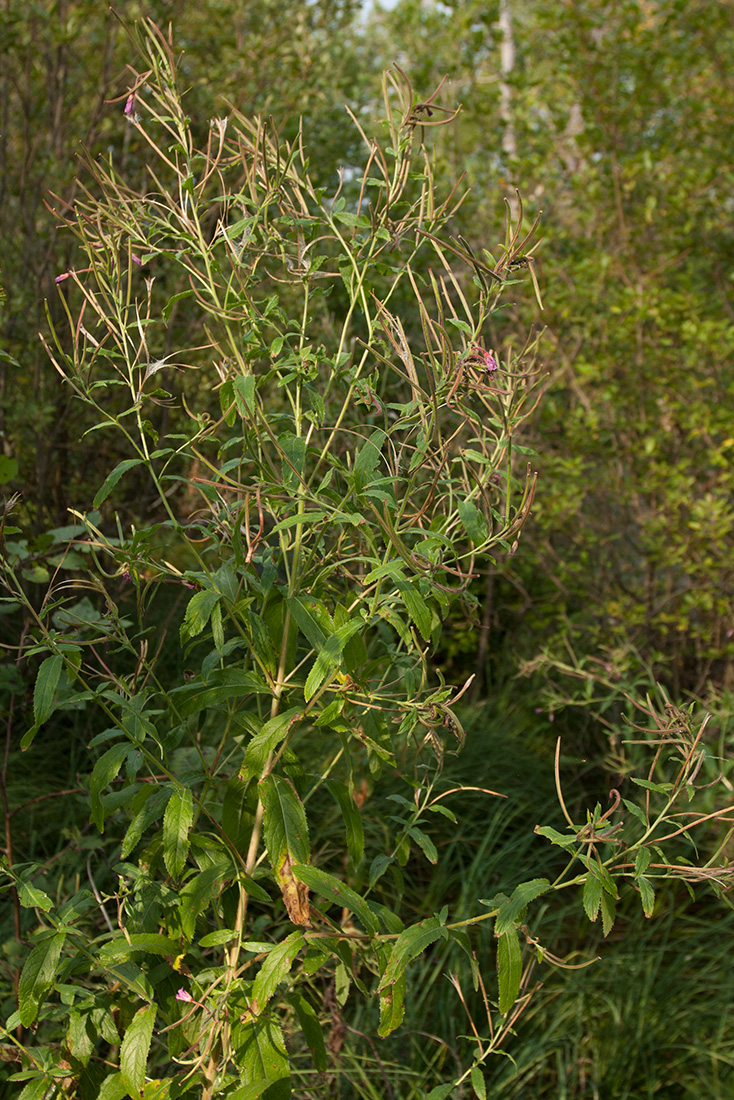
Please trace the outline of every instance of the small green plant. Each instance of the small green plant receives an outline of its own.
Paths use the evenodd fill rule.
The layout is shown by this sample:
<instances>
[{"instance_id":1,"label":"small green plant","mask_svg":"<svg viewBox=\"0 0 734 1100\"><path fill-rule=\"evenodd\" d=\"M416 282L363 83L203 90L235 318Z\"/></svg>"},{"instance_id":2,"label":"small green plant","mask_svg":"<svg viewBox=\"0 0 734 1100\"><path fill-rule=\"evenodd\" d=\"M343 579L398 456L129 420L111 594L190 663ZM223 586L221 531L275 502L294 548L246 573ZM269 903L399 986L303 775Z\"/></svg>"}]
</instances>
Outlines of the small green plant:
<instances>
[{"instance_id":1,"label":"small green plant","mask_svg":"<svg viewBox=\"0 0 734 1100\"><path fill-rule=\"evenodd\" d=\"M482 989L488 1024L473 1027L471 1066L428 1093L440 1100L465 1079L484 1097L483 1063L500 1048L530 1000L533 959L556 961L529 931L525 910L537 897L580 883L587 915L612 927L618 880L631 877L651 912L655 876L678 875L678 865L651 862L660 827L695 781L695 739L673 784L644 780L645 798L665 796L662 813L624 803L642 831L626 845L617 818L599 808L565 834L538 828L568 855L567 873L506 886L471 917L453 920L447 903L405 926L401 903L408 860L438 861L434 827L455 821L441 777L444 755L464 739L456 705L464 689L444 684L430 664L443 624L458 602L470 617L469 583L487 555L515 553L536 484L517 434L539 400L543 378L532 344L519 355L487 348L484 334L513 270L527 271L535 228L509 223L500 257L476 257L448 228L462 195L437 196L424 132L455 116L432 98L420 103L400 70L384 79L387 145L363 132L366 164L344 173L333 196L313 185L302 139L282 141L271 122L230 113L212 123L203 149L196 148L179 89L173 44L148 22L133 37L144 60L121 115L151 147L148 187L132 189L105 162L88 163L93 180L70 221L85 255L83 265L58 277L69 317L69 335L54 331L48 351L63 380L94 414L100 439L113 433L123 454L74 528L33 547L9 521L3 524L5 611L25 616L18 659L37 668L30 723L20 745L30 751L42 726L83 709L91 724L89 887L6 857L3 868L26 955L18 979L18 1007L3 1028L22 1096L260 1098L328 1095L336 1053L324 1035L332 1009L359 995L379 1001L378 1034L385 1038L402 1025L410 963L450 941L464 952L476 988ZM170 348L171 318L179 308L198 318L201 341L194 349ZM381 832L365 840L365 813L384 773L401 781L380 812ZM474 956L470 927L492 920L498 949L488 976ZM176 660L160 624L172 591L182 600ZM331 806L342 818L343 841L327 844L321 825ZM131 522L126 483L145 504L147 519ZM48 568L51 580L40 603L28 593Z\"/></svg>"}]
</instances>

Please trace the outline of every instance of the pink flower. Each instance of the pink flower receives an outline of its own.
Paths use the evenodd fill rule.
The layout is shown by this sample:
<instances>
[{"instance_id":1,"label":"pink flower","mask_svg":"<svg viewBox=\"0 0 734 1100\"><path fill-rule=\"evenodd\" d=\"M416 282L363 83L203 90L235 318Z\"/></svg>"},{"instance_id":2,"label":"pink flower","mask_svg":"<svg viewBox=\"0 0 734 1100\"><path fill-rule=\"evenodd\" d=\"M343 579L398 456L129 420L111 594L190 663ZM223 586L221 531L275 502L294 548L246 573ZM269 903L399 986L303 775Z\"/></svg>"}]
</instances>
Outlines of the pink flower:
<instances>
[{"instance_id":1,"label":"pink flower","mask_svg":"<svg viewBox=\"0 0 734 1100\"><path fill-rule=\"evenodd\" d=\"M484 349L475 344L470 350L470 358L480 361L486 371L493 372L499 370L499 365L493 353Z\"/></svg>"},{"instance_id":2,"label":"pink flower","mask_svg":"<svg viewBox=\"0 0 734 1100\"><path fill-rule=\"evenodd\" d=\"M133 254L131 254L132 261L139 266L142 266L142 261L137 255Z\"/></svg>"},{"instance_id":3,"label":"pink flower","mask_svg":"<svg viewBox=\"0 0 734 1100\"><path fill-rule=\"evenodd\" d=\"M59 284L71 277L71 272L65 272L55 277L55 284Z\"/></svg>"},{"instance_id":4,"label":"pink flower","mask_svg":"<svg viewBox=\"0 0 734 1100\"><path fill-rule=\"evenodd\" d=\"M180 1001L189 1002L193 1002L193 998L190 993L183 988L180 988L176 995L176 999Z\"/></svg>"},{"instance_id":5,"label":"pink flower","mask_svg":"<svg viewBox=\"0 0 734 1100\"><path fill-rule=\"evenodd\" d=\"M135 94L131 93L128 97L125 105L124 112L125 116L131 116L133 113L135 101Z\"/></svg>"}]
</instances>

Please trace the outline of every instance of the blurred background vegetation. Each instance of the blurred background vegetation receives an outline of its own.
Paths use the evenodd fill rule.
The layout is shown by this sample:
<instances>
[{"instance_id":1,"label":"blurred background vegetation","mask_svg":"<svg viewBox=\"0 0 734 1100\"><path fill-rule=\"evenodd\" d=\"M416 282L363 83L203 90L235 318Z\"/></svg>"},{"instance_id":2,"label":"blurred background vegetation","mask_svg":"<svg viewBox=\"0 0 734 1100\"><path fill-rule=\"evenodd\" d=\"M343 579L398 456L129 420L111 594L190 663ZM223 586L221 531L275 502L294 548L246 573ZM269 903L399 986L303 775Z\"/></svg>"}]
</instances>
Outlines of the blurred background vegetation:
<instances>
[{"instance_id":1,"label":"blurred background vegetation","mask_svg":"<svg viewBox=\"0 0 734 1100\"><path fill-rule=\"evenodd\" d=\"M341 169L348 189L359 137L343 107L347 102L368 131L376 109L381 69L398 63L427 96L445 74L445 103L464 105L457 123L431 139L437 177L450 181L466 172L471 191L454 227L476 251L495 248L518 187L528 223L542 210L542 242L535 266L545 309L525 292L496 319L488 344L521 346L540 327L549 386L531 428L540 478L533 515L515 555L490 563L476 586L477 620L455 622L435 660L454 682L475 673L469 744L453 768L511 796L489 820L485 804L467 805L457 834L443 839L438 874L460 899L537 872L549 853L532 834L544 804L553 815L552 746L562 732L569 788L602 799L628 772L638 749L625 744L624 716L658 684L681 705L692 701L714 714L707 730L713 769L729 774L734 656L734 160L734 3L726 0L403 0L386 10L352 0L130 0L118 9L126 23L147 15L173 30L189 90L188 110L204 136L229 105L268 117L285 136L303 130L316 178L335 191ZM92 180L84 162L104 158L134 184L146 178L146 147L124 116L133 52L120 19L95 0L5 0L0 13L0 285L0 480L7 495L18 493L28 589L41 594L53 563L53 530L69 523L69 507L85 510L117 459L58 380L38 337L64 316L64 273L83 262L57 217ZM691 899L682 886L661 893L653 922L630 908L622 945L599 944L577 914L577 898L548 915L547 941L604 961L587 971L547 978L517 1036L517 1067L500 1059L489 1084L492 1096L734 1097L734 1030L722 961L733 923L724 899ZM84 865L84 800L75 794L38 803L37 795L75 789L84 770L86 730L47 729L47 775L15 751L28 701L23 676L10 661L0 679L9 745L5 815L14 814L17 858L55 860L74 836L80 870ZM464 1027L447 996L417 998L405 1031L378 1048L364 1039L362 1096L422 1097L435 1061ZM150 505L128 477L115 504L127 523L153 523ZM185 299L177 309L162 356L202 344L187 323ZM190 370L176 382L190 407L219 409ZM434 958L413 981L426 990L439 981ZM0 623L4 644L17 643L18 623ZM370 1020L353 1019L355 1035L375 1033ZM433 889L427 880L416 891L416 910ZM166 277L143 266L139 278Z\"/></svg>"}]
</instances>

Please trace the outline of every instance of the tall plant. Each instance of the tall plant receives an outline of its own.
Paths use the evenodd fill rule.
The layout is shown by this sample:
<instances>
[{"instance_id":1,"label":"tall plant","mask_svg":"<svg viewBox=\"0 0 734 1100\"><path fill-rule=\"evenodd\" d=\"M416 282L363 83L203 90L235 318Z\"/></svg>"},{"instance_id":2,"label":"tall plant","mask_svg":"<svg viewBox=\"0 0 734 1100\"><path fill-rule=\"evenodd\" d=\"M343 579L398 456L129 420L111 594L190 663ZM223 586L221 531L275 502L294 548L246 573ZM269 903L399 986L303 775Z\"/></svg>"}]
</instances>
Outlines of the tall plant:
<instances>
[{"instance_id":1,"label":"tall plant","mask_svg":"<svg viewBox=\"0 0 734 1100\"><path fill-rule=\"evenodd\" d=\"M344 1004L351 987L380 1001L379 1035L388 1036L403 1020L408 965L432 946L452 940L467 953L477 983L482 981L466 926L495 920L498 980L485 996L490 1028L464 1075L483 1096L481 1065L501 1044L526 1002L534 938L522 924L528 902L550 890L585 881L586 912L612 926L616 875L637 875L646 910L653 903L646 859L631 869L607 812L547 836L571 856L559 880L535 879L488 901L479 916L451 922L447 906L405 927L400 910L402 869L412 855L437 862L430 822L453 820L440 784L442 758L463 739L455 705L461 693L432 672L430 654L452 605L462 600L483 556L515 550L535 484L515 437L538 398L541 378L531 346L519 356L486 348L482 332L503 294L508 273L530 263L530 233L510 224L499 256L478 258L446 229L461 196L437 196L424 134L454 117L436 95L421 103L397 69L384 83L386 145L364 133L365 165L345 171L333 196L314 186L302 144L280 141L270 122L231 113L212 122L205 149L195 148L178 85L174 47L153 24L143 24L134 39L144 60L123 110L156 157L148 191L135 191L99 160L70 222L86 258L62 279L70 334L55 331L48 351L66 386L96 414L95 431L116 433L125 453L70 532L54 534L57 570L40 605L28 595L28 548L5 518L5 606L26 615L19 656L39 662L25 749L51 717L86 708L95 724L88 790L91 822L108 862L88 871L94 889L40 877L42 868L5 861L16 904L18 934L32 943L18 981L18 1010L7 1023L6 1041L20 1051L22 1096L282 1098L289 1095L298 1051L310 1050L313 1071L300 1071L305 1096L325 1094L318 1075L330 1069L320 1002ZM393 794L381 844L365 845L364 805L383 770L401 775L405 794ZM137 524L111 510L122 481L156 490L156 511ZM199 317L200 346L162 353L174 307ZM185 595L178 660L172 658L160 624L170 591ZM659 818L640 809L645 852L685 786L656 787L651 774L648 789L671 793ZM329 799L343 819L344 850L329 850L319 825ZM209 371L213 400L190 407L185 373ZM685 777L694 776L696 741L682 743ZM445 1098L454 1081L430 1093Z\"/></svg>"}]
</instances>

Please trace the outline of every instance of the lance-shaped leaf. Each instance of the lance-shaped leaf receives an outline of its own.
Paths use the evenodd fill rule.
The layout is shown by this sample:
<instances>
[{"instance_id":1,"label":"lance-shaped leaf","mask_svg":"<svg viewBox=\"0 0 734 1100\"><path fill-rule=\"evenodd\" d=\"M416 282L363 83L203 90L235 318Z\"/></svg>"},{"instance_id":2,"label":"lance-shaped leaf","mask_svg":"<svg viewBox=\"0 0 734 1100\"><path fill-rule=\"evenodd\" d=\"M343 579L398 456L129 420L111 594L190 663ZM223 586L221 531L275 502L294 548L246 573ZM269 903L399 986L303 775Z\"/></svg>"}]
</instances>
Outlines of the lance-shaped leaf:
<instances>
[{"instance_id":1,"label":"lance-shaped leaf","mask_svg":"<svg viewBox=\"0 0 734 1100\"><path fill-rule=\"evenodd\" d=\"M125 459L118 463L108 476L102 486L98 491L93 500L93 508L97 509L107 498L123 475L129 470L135 467L141 463L143 459Z\"/></svg>"},{"instance_id":2,"label":"lance-shaped leaf","mask_svg":"<svg viewBox=\"0 0 734 1100\"><path fill-rule=\"evenodd\" d=\"M347 643L364 625L361 619L356 618L341 626L327 639L320 650L307 678L304 688L304 698L308 702L313 696L331 671L339 666L344 648Z\"/></svg>"},{"instance_id":3,"label":"lance-shaped leaf","mask_svg":"<svg viewBox=\"0 0 734 1100\"><path fill-rule=\"evenodd\" d=\"M513 892L512 896L500 906L495 925L495 935L500 936L514 924L519 915L529 902L547 892L551 886L549 880L544 878L538 878L518 885Z\"/></svg>"},{"instance_id":4,"label":"lance-shaped leaf","mask_svg":"<svg viewBox=\"0 0 734 1100\"><path fill-rule=\"evenodd\" d=\"M497 953L497 966L499 982L499 1010L502 1015L506 1015L515 1003L519 993L522 975L522 956L517 931L513 924L499 939Z\"/></svg>"},{"instance_id":5,"label":"lance-shaped leaf","mask_svg":"<svg viewBox=\"0 0 734 1100\"><path fill-rule=\"evenodd\" d=\"M364 850L364 833L361 815L346 784L339 780L326 780L326 786L338 803L345 823L347 844L350 857L355 867L360 863Z\"/></svg>"},{"instance_id":6,"label":"lance-shaped leaf","mask_svg":"<svg viewBox=\"0 0 734 1100\"><path fill-rule=\"evenodd\" d=\"M290 971L294 959L305 943L303 932L295 931L290 934L269 953L262 965L255 979L252 990L251 1011L256 1015L262 1011L274 993L278 985Z\"/></svg>"},{"instance_id":7,"label":"lance-shaped leaf","mask_svg":"<svg viewBox=\"0 0 734 1100\"><path fill-rule=\"evenodd\" d=\"M118 774L123 762L131 750L130 744L126 741L114 745L95 763L90 782L90 793L91 819L100 832L104 832L104 812L101 797L101 792Z\"/></svg>"},{"instance_id":8,"label":"lance-shaped leaf","mask_svg":"<svg viewBox=\"0 0 734 1100\"><path fill-rule=\"evenodd\" d=\"M316 1012L303 995L299 994L292 994L291 1000L301 1028L311 1053L316 1070L320 1073L326 1072L328 1063L322 1027Z\"/></svg>"},{"instance_id":9,"label":"lance-shaped leaf","mask_svg":"<svg viewBox=\"0 0 734 1100\"><path fill-rule=\"evenodd\" d=\"M269 1100L289 1100L291 1093L288 1055L281 1030L274 1020L267 1014L259 1017L250 1018L234 1027L232 1033L232 1040L243 1085L252 1087L256 1091L250 1092L237 1090L234 1095L248 1097L264 1095Z\"/></svg>"},{"instance_id":10,"label":"lance-shaped leaf","mask_svg":"<svg viewBox=\"0 0 734 1100\"><path fill-rule=\"evenodd\" d=\"M193 796L190 788L175 789L169 800L164 815L163 836L164 859L167 870L173 879L179 878L185 866L189 849L189 833L193 820Z\"/></svg>"},{"instance_id":11,"label":"lance-shaped leaf","mask_svg":"<svg viewBox=\"0 0 734 1100\"><path fill-rule=\"evenodd\" d=\"M307 885L295 877L292 870L293 864L306 864L310 858L310 846L307 821L304 807L295 789L287 779L271 774L260 780L260 796L263 807L263 834L273 872L280 888L291 921L298 926L310 926L310 922Z\"/></svg>"},{"instance_id":12,"label":"lance-shaped leaf","mask_svg":"<svg viewBox=\"0 0 734 1100\"><path fill-rule=\"evenodd\" d=\"M129 1025L122 1042L120 1052L120 1070L125 1084L131 1097L141 1095L145 1082L147 1063L157 1011L156 1006L150 1004L138 1010Z\"/></svg>"},{"instance_id":13,"label":"lance-shaped leaf","mask_svg":"<svg viewBox=\"0 0 734 1100\"><path fill-rule=\"evenodd\" d=\"M20 1022L25 1027L29 1027L35 1022L39 1009L54 983L66 934L60 932L36 946L31 952L25 963L19 980L18 995Z\"/></svg>"},{"instance_id":14,"label":"lance-shaped leaf","mask_svg":"<svg viewBox=\"0 0 734 1100\"><path fill-rule=\"evenodd\" d=\"M381 1004L381 1017L379 1033L382 1037L388 1036L402 1021L403 1015L404 977L406 966L436 940L448 938L448 932L439 918L434 916L406 929L397 937L378 987Z\"/></svg>"},{"instance_id":15,"label":"lance-shaped leaf","mask_svg":"<svg viewBox=\"0 0 734 1100\"><path fill-rule=\"evenodd\" d=\"M351 888L335 876L314 867L299 865L294 865L292 869L293 873L298 879L330 902L354 913L360 920L368 932L376 935L379 930L379 921L369 908L365 900Z\"/></svg>"},{"instance_id":16,"label":"lance-shaped leaf","mask_svg":"<svg viewBox=\"0 0 734 1100\"><path fill-rule=\"evenodd\" d=\"M50 714L52 710L54 693L58 684L63 666L63 658L60 654L45 658L39 669L34 688L33 706L34 710L34 718L36 726L40 726Z\"/></svg>"}]
</instances>

